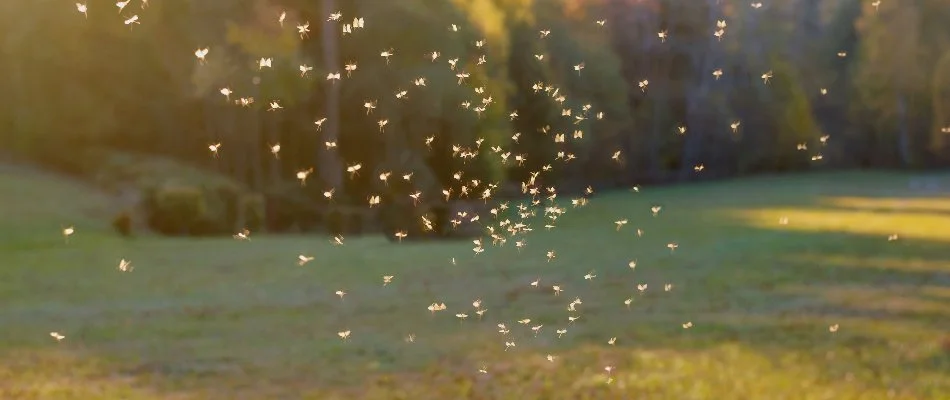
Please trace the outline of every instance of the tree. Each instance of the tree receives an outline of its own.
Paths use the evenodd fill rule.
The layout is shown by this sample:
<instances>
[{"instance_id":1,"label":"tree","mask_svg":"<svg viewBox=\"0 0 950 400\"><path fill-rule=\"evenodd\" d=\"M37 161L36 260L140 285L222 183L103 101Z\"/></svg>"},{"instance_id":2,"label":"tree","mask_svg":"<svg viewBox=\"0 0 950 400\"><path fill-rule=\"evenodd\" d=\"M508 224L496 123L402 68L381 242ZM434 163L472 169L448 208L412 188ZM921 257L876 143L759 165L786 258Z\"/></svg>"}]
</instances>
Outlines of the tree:
<instances>
[{"instance_id":1,"label":"tree","mask_svg":"<svg viewBox=\"0 0 950 400\"><path fill-rule=\"evenodd\" d=\"M909 166L916 162L911 121L912 116L917 112L914 101L929 82L924 64L918 61L924 50L921 46L920 8L914 4L881 3L880 10L867 5L857 25L861 37L861 60L855 84L863 104L877 116L876 122L884 129L877 132L879 141L896 149L899 162L902 166Z\"/></svg>"},{"instance_id":2,"label":"tree","mask_svg":"<svg viewBox=\"0 0 950 400\"><path fill-rule=\"evenodd\" d=\"M322 0L321 42L322 46L324 67L328 73L340 73L338 42L340 29L338 25L330 19L330 15L337 12L336 0ZM319 173L326 187L343 189L343 163L336 151L318 142L317 159L319 163ZM328 142L338 142L340 135L341 124L340 117L340 85L331 84L325 91L325 108L326 126L323 138Z\"/></svg>"}]
</instances>

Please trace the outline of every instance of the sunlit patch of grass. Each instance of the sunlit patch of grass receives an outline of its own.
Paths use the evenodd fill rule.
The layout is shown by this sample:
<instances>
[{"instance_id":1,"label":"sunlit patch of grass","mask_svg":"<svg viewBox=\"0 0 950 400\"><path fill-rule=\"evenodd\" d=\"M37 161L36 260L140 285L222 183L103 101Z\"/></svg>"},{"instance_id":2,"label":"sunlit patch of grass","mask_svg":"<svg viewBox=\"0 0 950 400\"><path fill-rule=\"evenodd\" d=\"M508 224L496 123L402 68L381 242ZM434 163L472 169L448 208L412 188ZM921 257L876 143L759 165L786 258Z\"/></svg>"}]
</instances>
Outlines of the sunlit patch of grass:
<instances>
[{"instance_id":1,"label":"sunlit patch of grass","mask_svg":"<svg viewBox=\"0 0 950 400\"><path fill-rule=\"evenodd\" d=\"M929 213L950 212L950 200L938 198L876 198L854 197L830 197L823 200L821 204L836 207L849 208L861 210L893 212L920 212Z\"/></svg>"},{"instance_id":2,"label":"sunlit patch of grass","mask_svg":"<svg viewBox=\"0 0 950 400\"><path fill-rule=\"evenodd\" d=\"M106 368L96 360L94 355L85 354L68 347L10 351L6 353L0 368L0 399L117 399L142 400L162 398L169 399L179 399L188 398L171 391L158 391L148 387L148 383L138 377L106 372Z\"/></svg>"},{"instance_id":3,"label":"sunlit patch of grass","mask_svg":"<svg viewBox=\"0 0 950 400\"><path fill-rule=\"evenodd\" d=\"M899 370L900 359L892 357L886 373L868 367L864 362L881 357L858 348L831 345L832 339L828 339L829 344L821 346L814 354L786 351L759 352L735 343L728 343L697 350L628 348L608 349L593 347L583 347L560 354L552 363L546 360L544 354L532 352L498 362L472 363L468 370L447 366L413 374L379 376L366 382L360 392L366 399L459 397L468 398L584 399L627 398L632 393L643 399L689 398L707 399L720 398L727 393L730 398L847 399L914 399L927 391L900 382L911 374ZM313 398L346 398L355 392L345 390L313 391ZM608 374L603 368L609 365L614 369ZM484 367L488 374L481 374L477 370ZM928 395L939 396L935 388Z\"/></svg>"},{"instance_id":4,"label":"sunlit patch of grass","mask_svg":"<svg viewBox=\"0 0 950 400\"><path fill-rule=\"evenodd\" d=\"M939 399L950 390L950 356L942 347L948 311L937 308L950 298L950 254L938 229L940 214L821 210L821 201L832 190L866 196L860 182L873 182L897 197L905 179L901 175L852 174L770 178L595 195L587 208L570 209L550 232L537 225L523 250L490 246L476 257L469 242L392 244L382 237L347 237L343 246L334 246L326 237L252 235L250 242L229 239L114 238L104 227L80 226L67 245L58 231L59 220L74 217L30 211L39 223L25 226L0 257L0 382L12 382L20 398L196 398L432 399L497 398L564 399L642 398ZM445 302L448 309L434 315L425 308L433 302ZM470 303L478 298L487 311L480 321ZM118 272L119 259L132 261L133 272ZM584 300L575 314L565 310L575 297ZM314 255L314 261L299 267L297 254ZM618 232L613 221L629 217L629 225ZM67 335L59 344L47 335L51 330ZM6 213L15 213L22 200L10 201ZM551 284L563 285L564 294L554 297ZM785 226L778 223L780 216L796 212ZM504 322L512 332L503 337L497 325ZM345 329L353 333L345 342L336 335ZM604 366L615 366L608 386ZM555 249L558 257L547 263L546 251ZM537 324L545 325L536 337L529 328ZM838 222L828 223L827 213L838 213ZM569 330L560 340L554 332L561 327ZM650 209L654 204L664 208L654 217ZM566 316L574 314L582 318L571 325ZM901 234L897 242L887 242L891 233ZM680 246L673 252L665 244L676 241ZM504 341L518 344L505 352ZM395 276L384 286L383 275ZM515 322L530 317L529 326ZM642 294L636 285L650 285ZM346 290L342 300L333 292Z\"/></svg>"},{"instance_id":5,"label":"sunlit patch of grass","mask_svg":"<svg viewBox=\"0 0 950 400\"><path fill-rule=\"evenodd\" d=\"M898 235L898 238L907 238L941 241L950 241L950 218L950 214L943 214L894 210L884 213L877 211L852 211L836 209L825 210L818 208L770 207L766 208L731 211L732 215L755 227L807 232L839 232L852 234L875 235L886 239L891 235ZM787 217L787 224L779 223Z\"/></svg>"}]
</instances>

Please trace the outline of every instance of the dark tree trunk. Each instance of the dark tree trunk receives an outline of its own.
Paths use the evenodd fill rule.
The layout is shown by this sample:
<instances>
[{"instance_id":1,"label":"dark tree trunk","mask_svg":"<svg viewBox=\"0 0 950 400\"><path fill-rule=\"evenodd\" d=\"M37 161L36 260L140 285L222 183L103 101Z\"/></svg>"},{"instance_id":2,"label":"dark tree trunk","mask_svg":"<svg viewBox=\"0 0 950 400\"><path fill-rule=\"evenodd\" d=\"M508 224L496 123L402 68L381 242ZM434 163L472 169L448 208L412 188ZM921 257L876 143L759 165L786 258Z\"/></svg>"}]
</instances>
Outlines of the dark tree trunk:
<instances>
[{"instance_id":1,"label":"dark tree trunk","mask_svg":"<svg viewBox=\"0 0 950 400\"><path fill-rule=\"evenodd\" d=\"M328 20L329 15L337 11L336 0L322 0L324 22L322 26L322 48L325 67L330 74L340 72L339 63L339 45L338 41L339 25L334 22ZM326 147L322 141L317 146L317 155L319 163L318 172L325 186L343 192L343 166L339 154L336 149ZM338 141L340 133L340 82L333 82L326 89L325 114L326 120L323 130L323 141L334 142Z\"/></svg>"}]
</instances>

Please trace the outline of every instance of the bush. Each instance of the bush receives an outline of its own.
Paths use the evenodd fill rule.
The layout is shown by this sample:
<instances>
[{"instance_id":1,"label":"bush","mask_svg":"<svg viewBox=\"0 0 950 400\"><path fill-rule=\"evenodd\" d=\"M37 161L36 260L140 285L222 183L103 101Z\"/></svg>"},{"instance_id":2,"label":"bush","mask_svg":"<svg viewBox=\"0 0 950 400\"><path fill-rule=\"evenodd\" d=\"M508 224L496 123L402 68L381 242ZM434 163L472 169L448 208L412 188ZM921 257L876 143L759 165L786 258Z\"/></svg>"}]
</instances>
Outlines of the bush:
<instances>
[{"instance_id":1,"label":"bush","mask_svg":"<svg viewBox=\"0 0 950 400\"><path fill-rule=\"evenodd\" d=\"M240 211L241 215L240 219L243 220L243 227L253 232L264 228L266 220L266 202L264 196L260 194L244 194L240 200Z\"/></svg>"},{"instance_id":2,"label":"bush","mask_svg":"<svg viewBox=\"0 0 950 400\"><path fill-rule=\"evenodd\" d=\"M317 232L323 227L324 219L324 214L315 208L308 208L304 209L301 209L299 214L295 217L296 224L302 232L308 233Z\"/></svg>"},{"instance_id":3,"label":"bush","mask_svg":"<svg viewBox=\"0 0 950 400\"><path fill-rule=\"evenodd\" d=\"M149 191L145 202L149 215L149 226L160 233L170 235L214 236L232 234L236 231L245 228L255 231L263 229L266 215L264 197L258 194L244 194L239 187L227 184L210 186L200 187L188 185L166 185Z\"/></svg>"},{"instance_id":4,"label":"bush","mask_svg":"<svg viewBox=\"0 0 950 400\"><path fill-rule=\"evenodd\" d=\"M422 220L422 216L426 216L431 222L434 217L430 211L431 207L427 204L421 204L415 205L411 202L391 202L380 207L379 217L383 232L389 240L396 240L394 234L399 231L403 231L407 233L407 240L419 239L436 236L435 231L426 231Z\"/></svg>"},{"instance_id":5,"label":"bush","mask_svg":"<svg viewBox=\"0 0 950 400\"><path fill-rule=\"evenodd\" d=\"M142 205L147 215L148 227L160 233L174 235L229 235L246 227L256 230L263 229L266 215L265 202L259 195L250 194L246 186L228 176L192 166L173 159L118 151L102 148L95 148L77 153L71 164L63 167L92 179L102 188L121 191L131 188L141 193ZM125 228L115 225L122 223L117 216L112 225L121 233Z\"/></svg>"},{"instance_id":6,"label":"bush","mask_svg":"<svg viewBox=\"0 0 950 400\"><path fill-rule=\"evenodd\" d=\"M327 232L333 235L360 235L370 229L371 213L362 207L344 206L332 208L327 214Z\"/></svg>"},{"instance_id":7,"label":"bush","mask_svg":"<svg viewBox=\"0 0 950 400\"><path fill-rule=\"evenodd\" d=\"M354 209L347 214L346 219L347 233L353 235L362 235L364 232L367 219L362 211Z\"/></svg>"},{"instance_id":8,"label":"bush","mask_svg":"<svg viewBox=\"0 0 950 400\"><path fill-rule=\"evenodd\" d=\"M339 209L334 208L327 213L326 224L326 228L328 233L332 235L343 235L347 233L345 224L346 220L344 212Z\"/></svg>"},{"instance_id":9,"label":"bush","mask_svg":"<svg viewBox=\"0 0 950 400\"><path fill-rule=\"evenodd\" d=\"M244 191L237 184L229 182L219 183L206 185L207 196L213 201L213 205L212 210L214 215L214 219L218 221L219 229L223 234L233 234L233 232L243 229L242 222L242 217L244 213Z\"/></svg>"},{"instance_id":10,"label":"bush","mask_svg":"<svg viewBox=\"0 0 950 400\"><path fill-rule=\"evenodd\" d=\"M429 219L432 221L435 234L439 236L447 236L449 232L449 226L451 218L449 214L450 208L444 204L439 204L431 208L432 218Z\"/></svg>"},{"instance_id":11,"label":"bush","mask_svg":"<svg viewBox=\"0 0 950 400\"><path fill-rule=\"evenodd\" d=\"M189 226L187 234L190 236L199 236L203 237L220 236L226 233L231 233L232 235L234 231L225 231L221 220L206 214L194 220Z\"/></svg>"},{"instance_id":12,"label":"bush","mask_svg":"<svg viewBox=\"0 0 950 400\"><path fill-rule=\"evenodd\" d=\"M132 236L132 217L128 211L122 211L115 216L112 221L112 226L121 236L128 237Z\"/></svg>"},{"instance_id":13,"label":"bush","mask_svg":"<svg viewBox=\"0 0 950 400\"><path fill-rule=\"evenodd\" d=\"M322 213L316 202L305 193L299 184L285 183L278 183L268 188L263 195L266 213L265 225L270 232L286 232L296 227L305 232L309 232L320 228L323 222Z\"/></svg>"},{"instance_id":14,"label":"bush","mask_svg":"<svg viewBox=\"0 0 950 400\"><path fill-rule=\"evenodd\" d=\"M207 225L211 222L208 218L208 206L204 192L198 187L179 185L174 186L168 185L151 190L150 193L153 197L147 201L149 205L148 214L148 223L149 227L164 235L185 235L212 230Z\"/></svg>"},{"instance_id":15,"label":"bush","mask_svg":"<svg viewBox=\"0 0 950 400\"><path fill-rule=\"evenodd\" d=\"M445 236L459 238L465 238L476 237L482 235L484 229L480 223L470 221L476 215L486 216L489 215L487 211L490 207L483 203L476 201L467 201L457 200L450 203L447 208L447 216L449 220L456 219L462 222L457 226L453 227L451 223L446 228ZM465 217L460 216L463 212Z\"/></svg>"}]
</instances>

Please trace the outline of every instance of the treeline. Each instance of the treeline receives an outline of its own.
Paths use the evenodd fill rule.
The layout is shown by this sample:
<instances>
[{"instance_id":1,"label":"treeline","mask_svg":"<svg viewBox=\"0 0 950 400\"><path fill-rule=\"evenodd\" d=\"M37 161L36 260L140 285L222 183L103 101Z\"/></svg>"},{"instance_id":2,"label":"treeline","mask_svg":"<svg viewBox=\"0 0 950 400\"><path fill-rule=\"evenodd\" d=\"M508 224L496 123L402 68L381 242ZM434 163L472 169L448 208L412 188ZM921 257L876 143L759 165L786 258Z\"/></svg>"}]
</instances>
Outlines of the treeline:
<instances>
[{"instance_id":1,"label":"treeline","mask_svg":"<svg viewBox=\"0 0 950 400\"><path fill-rule=\"evenodd\" d=\"M152 227L167 233L229 233L248 224L279 230L330 225L338 233L379 220L391 231L421 224L418 217L427 213L443 227L459 213L451 199L517 194L534 186L579 193L588 185L604 187L825 167L921 167L945 165L950 157L950 29L950 4L942 0L891 1L821 0L751 3L746 0L240 0L131 0L120 9L113 1L89 1L82 7L44 2L13 1L0 3L0 33L4 62L0 66L0 144L13 152L114 187L139 191ZM169 158L203 171L209 178L195 184L195 169L155 167ZM341 210L365 210L377 195L383 214Z\"/></svg>"}]
</instances>

